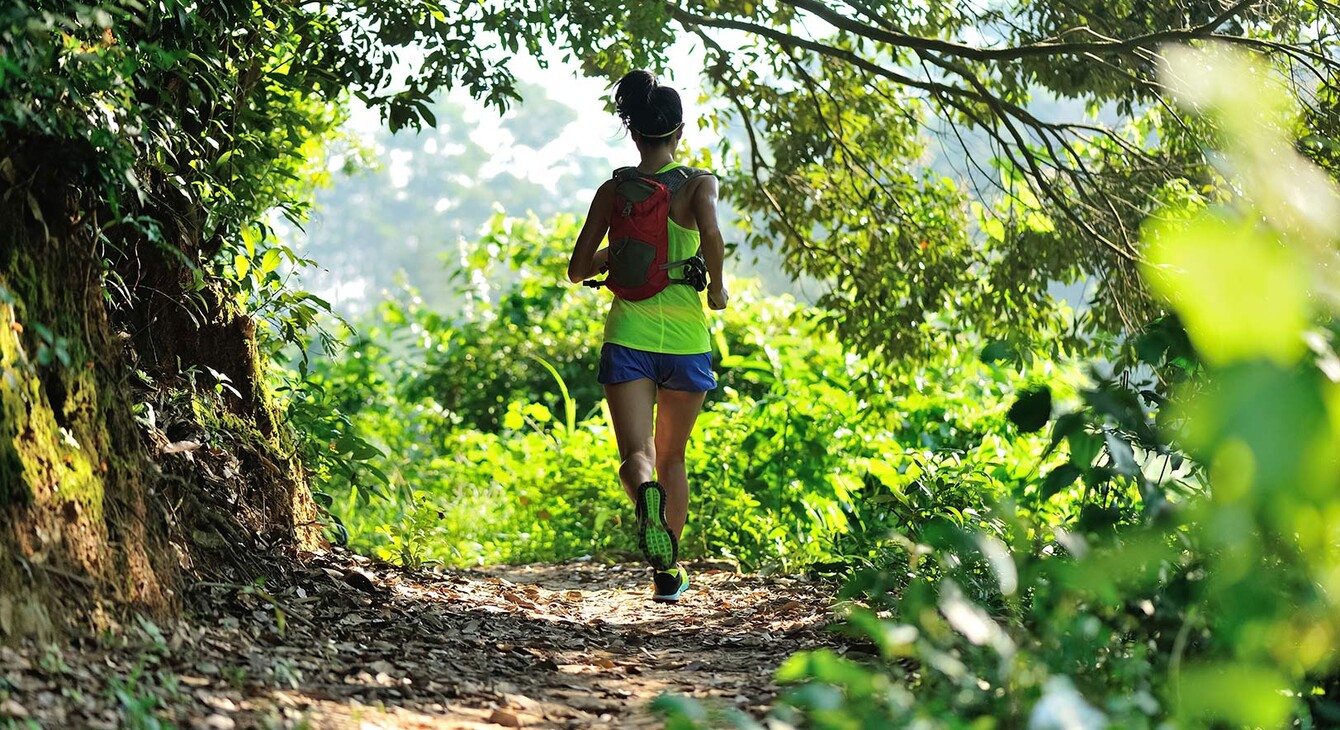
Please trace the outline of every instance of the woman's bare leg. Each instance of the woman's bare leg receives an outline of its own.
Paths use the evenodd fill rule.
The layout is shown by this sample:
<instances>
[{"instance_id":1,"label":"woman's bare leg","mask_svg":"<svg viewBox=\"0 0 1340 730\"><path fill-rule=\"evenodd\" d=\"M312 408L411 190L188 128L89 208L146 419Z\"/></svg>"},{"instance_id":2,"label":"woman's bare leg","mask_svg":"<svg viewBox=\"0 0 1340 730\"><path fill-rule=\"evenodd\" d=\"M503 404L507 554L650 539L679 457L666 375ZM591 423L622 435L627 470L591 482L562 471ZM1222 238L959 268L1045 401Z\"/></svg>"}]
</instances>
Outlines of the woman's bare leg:
<instances>
[{"instance_id":1,"label":"woman's bare leg","mask_svg":"<svg viewBox=\"0 0 1340 730\"><path fill-rule=\"evenodd\" d=\"M604 386L621 461L619 472L621 482L630 499L635 502L638 486L653 479L656 456L655 443L653 437L654 413L657 391L655 384L648 378Z\"/></svg>"},{"instance_id":2,"label":"woman's bare leg","mask_svg":"<svg viewBox=\"0 0 1340 730\"><path fill-rule=\"evenodd\" d=\"M706 393L659 389L656 394L657 402L653 451L656 476L666 492L666 517L668 525L677 539L681 536L687 516L689 493L685 463L685 450L696 420L704 402Z\"/></svg>"}]
</instances>

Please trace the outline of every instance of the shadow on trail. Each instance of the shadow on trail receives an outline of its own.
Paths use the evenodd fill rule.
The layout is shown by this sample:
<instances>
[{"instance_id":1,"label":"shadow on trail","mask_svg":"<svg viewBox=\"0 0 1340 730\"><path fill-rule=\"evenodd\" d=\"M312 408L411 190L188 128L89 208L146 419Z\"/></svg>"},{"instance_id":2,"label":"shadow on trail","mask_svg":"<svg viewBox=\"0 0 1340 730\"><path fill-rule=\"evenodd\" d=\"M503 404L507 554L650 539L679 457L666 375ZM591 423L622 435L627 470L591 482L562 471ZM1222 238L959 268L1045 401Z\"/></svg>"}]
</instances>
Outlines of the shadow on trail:
<instances>
[{"instance_id":1,"label":"shadow on trail","mask_svg":"<svg viewBox=\"0 0 1340 730\"><path fill-rule=\"evenodd\" d=\"M576 563L417 574L338 551L309 557L302 563L281 565L262 588L200 583L189 593L189 618L173 626L134 630L143 640L64 653L65 672L51 672L23 651L0 654L13 703L53 726L119 727L127 723L126 677L138 674L129 696L144 698L156 715L186 728L275 727L493 728L661 727L646 705L665 691L762 714L779 691L770 679L775 669L792 651L833 642L823 630L830 598L822 586L794 578L746 576L712 569L695 571L685 600L673 605L651 603L649 573L641 566Z\"/></svg>"}]
</instances>

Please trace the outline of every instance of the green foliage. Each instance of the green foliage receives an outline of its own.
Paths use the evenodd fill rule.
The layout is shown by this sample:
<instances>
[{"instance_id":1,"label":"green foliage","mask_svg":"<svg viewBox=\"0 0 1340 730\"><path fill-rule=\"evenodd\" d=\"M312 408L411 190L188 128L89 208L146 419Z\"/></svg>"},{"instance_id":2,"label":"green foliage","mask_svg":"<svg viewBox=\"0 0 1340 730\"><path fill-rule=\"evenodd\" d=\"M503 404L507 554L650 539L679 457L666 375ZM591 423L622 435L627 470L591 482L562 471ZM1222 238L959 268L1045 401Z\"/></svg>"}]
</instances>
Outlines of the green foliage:
<instances>
[{"instance_id":1,"label":"green foliage","mask_svg":"<svg viewBox=\"0 0 1340 730\"><path fill-rule=\"evenodd\" d=\"M476 428L497 432L509 403L536 398L564 419L568 401L561 391L567 390L577 414L589 415L603 395L594 378L603 319L594 290L573 297L572 286L556 273L563 271L581 223L572 216L560 216L544 226L535 220L507 219L497 213L478 242L461 242L458 260L449 264L450 280L465 299L454 323L412 301L408 312L386 303L382 315L388 327L416 322L419 326L415 346L425 354L423 376L409 384L411 398L432 398Z\"/></svg>"},{"instance_id":2,"label":"green foliage","mask_svg":"<svg viewBox=\"0 0 1340 730\"><path fill-rule=\"evenodd\" d=\"M269 425L269 396L253 377L283 350L304 352L291 372L278 376L305 458L317 477L378 488L390 479L364 463L375 451L320 389L305 383L306 351L319 320L330 314L330 304L290 285L295 271L311 264L274 236L276 220L302 225L313 189L324 178L322 147L338 136L345 104L355 97L380 111L393 129L435 122L428 100L459 83L500 108L516 96L512 77L494 59L488 43L537 51L540 37L522 32L541 20L541 11L479 7L449 16L441 7L357 2L311 5L225 0L218 2L111 0L96 2L18 0L0 7L0 187L45 234L29 237L63 264L38 273L39 291L24 298L57 300L50 286L70 291L69 331L30 325L38 367L78 364L87 338L104 342L114 331L140 369L167 389L189 390L200 381L218 389L219 415L241 415ZM79 288L101 281L105 312ZM101 391L114 396L116 383L90 370ZM228 427L259 435L237 419L224 419ZM282 450L285 433L264 444Z\"/></svg>"},{"instance_id":3,"label":"green foliage","mask_svg":"<svg viewBox=\"0 0 1340 730\"><path fill-rule=\"evenodd\" d=\"M1174 224L1150 223L1147 276L1176 312L1124 345L1125 375L1080 389L1080 405L1054 420L1048 452L1066 450L1070 459L1047 474L1041 499L1053 499L1081 480L1087 493L1076 519L997 504L983 525L961 527L941 518L927 520L903 546L903 559L858 572L845 586L843 630L868 642L872 658L859 662L824 651L800 653L778 670L777 679L797 684L774 714L786 724L820 728L891 727L1328 727L1335 723L1340 608L1335 599L1340 552L1335 541L1340 448L1340 370L1334 348L1334 247L1340 240L1340 189L1289 149L1279 92L1249 67L1253 60L1214 49L1177 55L1171 77L1184 101L1225 119L1227 158L1241 176L1244 195L1228 205L1200 210ZM680 727L705 727L691 707L666 705ZM1210 240L1237 252L1232 262L1207 253ZM1092 502L1098 483L1124 494L1112 511L1111 494ZM1236 102L1245 88L1259 104L1248 110ZM1095 506L1112 513L1093 519Z\"/></svg>"},{"instance_id":4,"label":"green foliage","mask_svg":"<svg viewBox=\"0 0 1340 730\"><path fill-rule=\"evenodd\" d=\"M83 166L87 178L110 197L110 212L118 219L153 195L169 195L199 205L207 215L199 233L205 241L231 239L275 205L295 216L302 206L297 182L311 148L303 145L327 133L340 117L331 105L338 88L323 96L312 91L313 59L296 56L311 40L339 33L332 20L305 19L300 11L276 11L269 18L263 9L236 3L207 12L171 1L151 9L138 3L106 3L96 7L71 2L38 7L26 2L12 3L0 17L0 32L15 53L7 55L0 128L22 154L56 140L74 140L75 147L61 162ZM152 238L164 220L127 218L119 222L139 226ZM301 22L305 37L292 29Z\"/></svg>"},{"instance_id":5,"label":"green foliage","mask_svg":"<svg viewBox=\"0 0 1340 730\"><path fill-rule=\"evenodd\" d=\"M72 236L92 252L116 325L146 340L163 328L174 339L179 328L200 328L244 314L258 317L261 354L304 345L317 316L330 310L328 303L287 285L294 270L310 264L274 238L271 225L280 215L297 226L304 220L313 187L323 180L321 147L337 136L346 103L354 96L381 112L393 130L436 121L428 103L436 93L460 85L501 109L516 96L515 79L490 56L490 41L511 49L539 50L539 37L527 31L548 17L543 8L483 8L449 15L438 6L403 8L396 4L348 2L320 6L226 1L202 5L175 0L82 2L17 0L0 11L0 141L0 182L17 190L35 221L59 237ZM40 356L59 359L63 351L53 339ZM196 353L175 353L188 369ZM411 72L401 58L407 51L416 58Z\"/></svg>"},{"instance_id":6,"label":"green foliage","mask_svg":"<svg viewBox=\"0 0 1340 730\"><path fill-rule=\"evenodd\" d=\"M350 531L352 544L407 563L560 560L584 554L615 556L634 552L629 509L617 480L617 455L595 375L606 294L560 283L576 225L569 217L546 224L498 217L480 242L462 247L462 268L453 272L465 304L453 319L422 306L412 290L383 303L338 359L313 361L310 392L322 394L319 409L293 400L291 418L326 417L310 444L341 454L346 468L320 472L333 511ZM1011 368L983 361L970 339L943 352L943 360L897 373L846 348L824 325L824 312L801 307L788 298L763 298L745 285L713 328L720 386L699 418L688 459L695 504L681 545L687 555L728 557L748 565L827 566L829 570L878 560L892 527L913 527L931 515L947 514L960 524L974 523L988 499L1026 490L1029 473L1047 445L1043 438L1015 439L1004 414L1022 378ZM1052 375L1062 393L1074 389ZM364 451L345 449L361 438Z\"/></svg>"}]
</instances>

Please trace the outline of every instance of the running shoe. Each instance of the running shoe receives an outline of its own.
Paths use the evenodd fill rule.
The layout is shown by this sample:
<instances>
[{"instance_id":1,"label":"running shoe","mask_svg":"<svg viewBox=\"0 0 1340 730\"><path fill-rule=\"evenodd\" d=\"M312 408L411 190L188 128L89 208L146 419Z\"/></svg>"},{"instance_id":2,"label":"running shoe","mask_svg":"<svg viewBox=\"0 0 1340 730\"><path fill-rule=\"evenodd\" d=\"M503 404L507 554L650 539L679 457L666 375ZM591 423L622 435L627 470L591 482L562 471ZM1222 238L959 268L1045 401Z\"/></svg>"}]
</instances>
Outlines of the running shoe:
<instances>
[{"instance_id":1,"label":"running shoe","mask_svg":"<svg viewBox=\"0 0 1340 730\"><path fill-rule=\"evenodd\" d=\"M670 571L656 571L653 576L654 588L653 601L660 602L677 602L689 586L689 574L681 565L677 565Z\"/></svg>"},{"instance_id":2,"label":"running shoe","mask_svg":"<svg viewBox=\"0 0 1340 730\"><path fill-rule=\"evenodd\" d=\"M669 571L677 560L677 540L666 524L665 505L666 498L664 488L656 481L650 481L639 486L637 494L636 513L639 546L644 556L653 569L657 571Z\"/></svg>"}]
</instances>

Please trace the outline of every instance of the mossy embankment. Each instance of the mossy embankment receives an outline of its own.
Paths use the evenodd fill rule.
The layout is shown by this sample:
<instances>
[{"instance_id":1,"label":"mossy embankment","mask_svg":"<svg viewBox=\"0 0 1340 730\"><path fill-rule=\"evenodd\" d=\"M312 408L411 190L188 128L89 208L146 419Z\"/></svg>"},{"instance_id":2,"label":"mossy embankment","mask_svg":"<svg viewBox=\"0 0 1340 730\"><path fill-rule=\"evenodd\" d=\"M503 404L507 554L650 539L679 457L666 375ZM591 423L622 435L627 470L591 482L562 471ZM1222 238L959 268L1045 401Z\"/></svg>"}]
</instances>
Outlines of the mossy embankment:
<instances>
[{"instance_id":1,"label":"mossy embankment","mask_svg":"<svg viewBox=\"0 0 1340 730\"><path fill-rule=\"evenodd\" d=\"M221 305L180 313L151 312L110 302L104 279L110 275L104 231L89 218L95 202L81 199L78 189L55 173L10 156L0 163L0 305L0 641L27 636L50 637L71 626L104 627L128 610L166 616L179 610L182 586L194 574L242 570L264 550L312 547L320 540L315 512L301 470L261 381L251 320ZM185 257L171 267L157 261L158 280L123 283L131 302L148 299L137 287L183 287L193 278ZM120 255L172 257L156 243L131 238L117 243ZM229 394L203 387L200 373L226 372L238 386Z\"/></svg>"}]
</instances>

